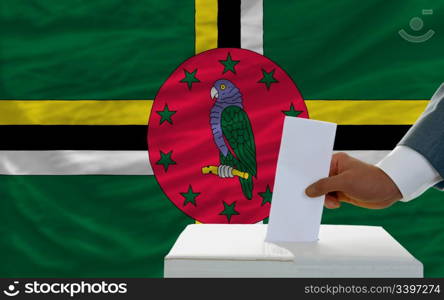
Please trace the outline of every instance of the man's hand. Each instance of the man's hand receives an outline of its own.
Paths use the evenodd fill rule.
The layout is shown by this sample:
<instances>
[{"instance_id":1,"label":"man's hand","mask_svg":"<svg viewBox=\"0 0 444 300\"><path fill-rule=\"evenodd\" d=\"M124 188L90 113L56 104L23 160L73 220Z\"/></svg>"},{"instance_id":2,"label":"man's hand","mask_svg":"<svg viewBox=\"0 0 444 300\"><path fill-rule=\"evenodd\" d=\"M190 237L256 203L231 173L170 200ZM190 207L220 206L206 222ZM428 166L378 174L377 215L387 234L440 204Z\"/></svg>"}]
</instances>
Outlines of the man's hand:
<instances>
[{"instance_id":1,"label":"man's hand","mask_svg":"<svg viewBox=\"0 0 444 300\"><path fill-rule=\"evenodd\" d=\"M321 179L309 186L306 190L306 194L311 197L316 197L326 194L325 207L333 209L340 207L340 202L347 202L361 207L375 209L386 208L402 198L400 191L392 180L379 168L351 157L344 153L336 153L332 158L329 177Z\"/></svg>"}]
</instances>

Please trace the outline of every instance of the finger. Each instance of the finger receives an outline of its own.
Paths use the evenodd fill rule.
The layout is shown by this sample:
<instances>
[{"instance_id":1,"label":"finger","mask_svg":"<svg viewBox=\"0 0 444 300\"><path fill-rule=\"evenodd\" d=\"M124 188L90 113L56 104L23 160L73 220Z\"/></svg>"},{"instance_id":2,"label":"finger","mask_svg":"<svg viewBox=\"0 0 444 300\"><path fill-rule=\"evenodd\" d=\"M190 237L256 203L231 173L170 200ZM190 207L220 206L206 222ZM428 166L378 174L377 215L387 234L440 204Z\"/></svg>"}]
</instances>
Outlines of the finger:
<instances>
[{"instance_id":1,"label":"finger","mask_svg":"<svg viewBox=\"0 0 444 300\"><path fill-rule=\"evenodd\" d=\"M326 199L330 200L331 201L341 202L340 201L338 197L337 197L336 193L330 193L326 195Z\"/></svg>"},{"instance_id":2,"label":"finger","mask_svg":"<svg viewBox=\"0 0 444 300\"><path fill-rule=\"evenodd\" d=\"M352 198L345 194L341 192L337 193L336 192L334 196L335 197L331 198L337 201L346 203L351 204L355 206L361 207L369 209L379 209L384 208L394 203L392 203L384 201L363 201L355 199ZM329 198L330 195L325 196Z\"/></svg>"},{"instance_id":3,"label":"finger","mask_svg":"<svg viewBox=\"0 0 444 300\"><path fill-rule=\"evenodd\" d=\"M329 209L336 209L340 207L340 203L338 202L325 200L327 201L324 202L324 206Z\"/></svg>"},{"instance_id":4,"label":"finger","mask_svg":"<svg viewBox=\"0 0 444 300\"><path fill-rule=\"evenodd\" d=\"M340 202L333 197L328 195L327 196L324 202L324 205L326 208L333 209L339 208L341 206Z\"/></svg>"},{"instance_id":5,"label":"finger","mask_svg":"<svg viewBox=\"0 0 444 300\"><path fill-rule=\"evenodd\" d=\"M333 155L332 158L330 165L330 167L329 176L333 176L338 174L339 172L339 165L348 159L349 155L344 152L338 152Z\"/></svg>"},{"instance_id":6,"label":"finger","mask_svg":"<svg viewBox=\"0 0 444 300\"><path fill-rule=\"evenodd\" d=\"M332 157L331 161L330 166L329 176L333 176L338 174L338 155L336 154L335 153Z\"/></svg>"},{"instance_id":7,"label":"finger","mask_svg":"<svg viewBox=\"0 0 444 300\"><path fill-rule=\"evenodd\" d=\"M305 191L308 197L317 197L332 192L341 191L346 183L345 177L341 174L335 176L324 178L314 183L308 187Z\"/></svg>"},{"instance_id":8,"label":"finger","mask_svg":"<svg viewBox=\"0 0 444 300\"><path fill-rule=\"evenodd\" d=\"M348 198L348 199L344 199L339 200L342 202L346 202L355 206L356 206L369 209L380 209L385 208L393 204L395 202L385 201L372 202L362 201L356 200Z\"/></svg>"}]
</instances>

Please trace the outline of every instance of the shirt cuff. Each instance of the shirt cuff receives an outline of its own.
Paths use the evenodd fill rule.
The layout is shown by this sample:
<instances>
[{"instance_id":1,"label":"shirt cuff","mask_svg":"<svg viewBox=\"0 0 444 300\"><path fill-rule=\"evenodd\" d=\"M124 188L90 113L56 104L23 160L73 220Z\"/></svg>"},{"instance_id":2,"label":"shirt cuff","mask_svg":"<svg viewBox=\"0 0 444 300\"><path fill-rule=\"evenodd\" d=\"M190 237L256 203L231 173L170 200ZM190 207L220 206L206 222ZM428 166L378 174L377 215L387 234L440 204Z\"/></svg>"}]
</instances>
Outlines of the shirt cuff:
<instances>
[{"instance_id":1,"label":"shirt cuff","mask_svg":"<svg viewBox=\"0 0 444 300\"><path fill-rule=\"evenodd\" d=\"M429 188L441 181L442 179L438 172L433 167L424 156L407 146L397 146L394 150L379 162L376 166L385 172L393 181L397 186L403 197L401 201L406 202L416 198Z\"/></svg>"}]
</instances>

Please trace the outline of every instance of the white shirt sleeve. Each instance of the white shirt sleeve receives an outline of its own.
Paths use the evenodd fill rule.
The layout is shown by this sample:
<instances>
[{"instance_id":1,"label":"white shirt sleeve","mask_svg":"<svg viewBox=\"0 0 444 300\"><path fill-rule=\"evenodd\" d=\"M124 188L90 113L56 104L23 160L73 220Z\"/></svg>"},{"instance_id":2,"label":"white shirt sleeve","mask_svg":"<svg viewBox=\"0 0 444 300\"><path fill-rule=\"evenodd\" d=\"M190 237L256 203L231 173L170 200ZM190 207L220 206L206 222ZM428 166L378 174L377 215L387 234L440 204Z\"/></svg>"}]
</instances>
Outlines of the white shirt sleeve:
<instances>
[{"instance_id":1,"label":"white shirt sleeve","mask_svg":"<svg viewBox=\"0 0 444 300\"><path fill-rule=\"evenodd\" d=\"M428 161L424 156L407 146L397 146L394 150L379 162L376 166L382 170L392 179L399 189L403 197L400 201L407 202L421 195L425 191L444 179L439 174Z\"/></svg>"}]
</instances>

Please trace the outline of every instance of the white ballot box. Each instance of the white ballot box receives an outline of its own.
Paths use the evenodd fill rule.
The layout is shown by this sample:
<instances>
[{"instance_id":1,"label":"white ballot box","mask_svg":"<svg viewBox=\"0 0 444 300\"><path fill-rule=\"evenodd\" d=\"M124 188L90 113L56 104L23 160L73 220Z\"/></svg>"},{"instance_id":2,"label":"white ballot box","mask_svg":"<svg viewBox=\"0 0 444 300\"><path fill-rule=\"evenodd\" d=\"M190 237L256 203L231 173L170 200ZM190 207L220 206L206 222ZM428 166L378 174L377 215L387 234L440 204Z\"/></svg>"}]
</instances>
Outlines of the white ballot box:
<instances>
[{"instance_id":1,"label":"white ballot box","mask_svg":"<svg viewBox=\"0 0 444 300\"><path fill-rule=\"evenodd\" d=\"M277 244L264 242L268 225L261 224L249 225L193 224L186 227L164 260L164 277L171 277L350 277L423 277L423 264L416 259L389 234L382 227L368 226L333 225L321 225L318 241L301 243L281 243Z\"/></svg>"}]
</instances>

